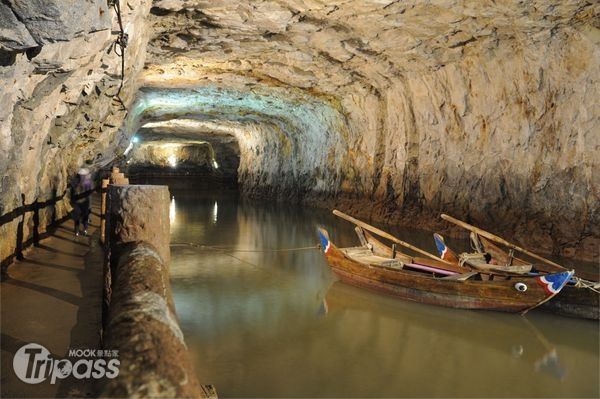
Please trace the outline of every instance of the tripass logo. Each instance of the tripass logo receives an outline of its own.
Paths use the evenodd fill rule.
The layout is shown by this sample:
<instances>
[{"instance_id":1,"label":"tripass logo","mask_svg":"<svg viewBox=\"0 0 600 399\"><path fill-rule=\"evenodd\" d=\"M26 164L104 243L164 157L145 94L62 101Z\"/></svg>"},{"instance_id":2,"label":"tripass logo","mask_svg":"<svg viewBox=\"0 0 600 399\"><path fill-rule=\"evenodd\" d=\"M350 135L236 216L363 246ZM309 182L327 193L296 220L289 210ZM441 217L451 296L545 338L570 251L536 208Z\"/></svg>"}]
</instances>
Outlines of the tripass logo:
<instances>
[{"instance_id":1,"label":"tripass logo","mask_svg":"<svg viewBox=\"0 0 600 399\"><path fill-rule=\"evenodd\" d=\"M13 361L13 368L19 379L26 383L37 384L49 378L51 384L55 384L57 379L64 379L71 375L78 379L90 378L99 379L105 377L112 379L118 376L120 363L117 358L118 352L114 350L77 349L69 351L69 357L81 358L73 362L67 359L54 359L46 348L38 344L30 343L20 348L15 354ZM92 357L91 360L85 357Z\"/></svg>"}]
</instances>

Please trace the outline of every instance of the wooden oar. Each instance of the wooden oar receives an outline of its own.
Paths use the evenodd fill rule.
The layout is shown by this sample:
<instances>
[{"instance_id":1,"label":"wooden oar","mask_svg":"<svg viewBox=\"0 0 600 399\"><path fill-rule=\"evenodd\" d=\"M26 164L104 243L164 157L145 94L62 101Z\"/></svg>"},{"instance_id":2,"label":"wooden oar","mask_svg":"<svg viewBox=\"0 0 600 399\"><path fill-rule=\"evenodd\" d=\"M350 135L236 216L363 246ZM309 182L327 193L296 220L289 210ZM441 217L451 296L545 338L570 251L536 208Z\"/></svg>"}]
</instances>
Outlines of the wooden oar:
<instances>
[{"instance_id":1,"label":"wooden oar","mask_svg":"<svg viewBox=\"0 0 600 399\"><path fill-rule=\"evenodd\" d=\"M403 241L377 228L366 223L356 219L342 212L337 210L333 210L333 213L338 216L380 236L410 249L423 255L427 256L431 258L449 265L453 264L440 258L430 253Z\"/></svg>"},{"instance_id":2,"label":"wooden oar","mask_svg":"<svg viewBox=\"0 0 600 399\"><path fill-rule=\"evenodd\" d=\"M509 242L493 234L447 215L442 213L441 217L446 220L491 240L528 255L534 258L546 263L562 269L567 270L567 269L560 265L556 263L544 258L516 245Z\"/></svg>"}]
</instances>

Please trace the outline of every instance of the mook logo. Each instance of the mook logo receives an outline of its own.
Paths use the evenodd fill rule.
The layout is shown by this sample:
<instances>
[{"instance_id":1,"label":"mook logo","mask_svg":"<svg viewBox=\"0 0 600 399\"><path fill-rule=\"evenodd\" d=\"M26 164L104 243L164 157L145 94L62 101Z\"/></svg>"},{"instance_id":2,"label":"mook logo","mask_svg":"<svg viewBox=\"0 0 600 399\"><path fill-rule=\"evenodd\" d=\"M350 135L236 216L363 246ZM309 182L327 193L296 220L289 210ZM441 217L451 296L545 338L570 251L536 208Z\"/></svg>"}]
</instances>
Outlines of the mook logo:
<instances>
[{"instance_id":1,"label":"mook logo","mask_svg":"<svg viewBox=\"0 0 600 399\"><path fill-rule=\"evenodd\" d=\"M29 384L37 384L49 379L51 384L55 384L58 379L64 379L70 376L80 379L98 379L106 377L110 379L118 377L120 361L113 357L118 356L118 351L109 351L90 349L69 350L69 357L84 357L74 361L66 359L55 359L44 346L34 343L30 343L20 348L15 354L13 361L13 368L18 378L22 381ZM104 356L112 358L107 360Z\"/></svg>"}]
</instances>

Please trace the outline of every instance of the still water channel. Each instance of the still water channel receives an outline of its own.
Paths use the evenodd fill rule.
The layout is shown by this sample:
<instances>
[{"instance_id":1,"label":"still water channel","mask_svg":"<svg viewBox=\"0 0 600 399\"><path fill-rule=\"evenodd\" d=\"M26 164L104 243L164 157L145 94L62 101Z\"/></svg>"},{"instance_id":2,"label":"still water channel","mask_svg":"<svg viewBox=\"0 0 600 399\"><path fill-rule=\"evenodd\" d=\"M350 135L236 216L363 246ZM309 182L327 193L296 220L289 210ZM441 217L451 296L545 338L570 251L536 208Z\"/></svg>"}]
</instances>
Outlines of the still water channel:
<instances>
[{"instance_id":1,"label":"still water channel","mask_svg":"<svg viewBox=\"0 0 600 399\"><path fill-rule=\"evenodd\" d=\"M534 310L525 316L490 312L455 310L406 302L339 283L329 270L322 254L313 248L291 251L270 251L315 246L318 242L315 228L320 224L327 228L333 241L340 246L356 245L353 226L323 210L238 199L234 192L183 191L171 189L172 247L171 279L178 316L201 382L215 385L220 397L581 397L599 397L599 330L596 322L566 318ZM399 238L420 245L423 239L431 249L430 233L394 230Z\"/></svg>"}]
</instances>

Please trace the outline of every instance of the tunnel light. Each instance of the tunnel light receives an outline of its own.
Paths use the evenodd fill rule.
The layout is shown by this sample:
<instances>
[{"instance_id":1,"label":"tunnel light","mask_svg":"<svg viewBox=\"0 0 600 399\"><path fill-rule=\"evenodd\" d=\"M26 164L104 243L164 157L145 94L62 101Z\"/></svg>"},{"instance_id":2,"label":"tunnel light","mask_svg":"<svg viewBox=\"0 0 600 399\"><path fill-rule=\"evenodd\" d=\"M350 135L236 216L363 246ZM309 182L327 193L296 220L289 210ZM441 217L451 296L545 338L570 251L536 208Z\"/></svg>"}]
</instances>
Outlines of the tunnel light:
<instances>
[{"instance_id":1,"label":"tunnel light","mask_svg":"<svg viewBox=\"0 0 600 399\"><path fill-rule=\"evenodd\" d=\"M127 156L127 155L133 148L133 144L131 141L128 146L125 150L123 155L126 156Z\"/></svg>"},{"instance_id":2,"label":"tunnel light","mask_svg":"<svg viewBox=\"0 0 600 399\"><path fill-rule=\"evenodd\" d=\"M215 169L218 169L219 167L219 165L216 160L213 159L212 164Z\"/></svg>"},{"instance_id":3,"label":"tunnel light","mask_svg":"<svg viewBox=\"0 0 600 399\"><path fill-rule=\"evenodd\" d=\"M130 141L130 142L123 155L126 156L133 148L133 146L134 144L139 142L139 137L138 137L134 135Z\"/></svg>"},{"instance_id":4,"label":"tunnel light","mask_svg":"<svg viewBox=\"0 0 600 399\"><path fill-rule=\"evenodd\" d=\"M167 159L169 164L174 168L177 166L177 156L176 158L175 154L171 154Z\"/></svg>"},{"instance_id":5,"label":"tunnel light","mask_svg":"<svg viewBox=\"0 0 600 399\"><path fill-rule=\"evenodd\" d=\"M179 143L166 143L161 145L160 144L160 148L165 150L172 149L171 150L179 148L183 145Z\"/></svg>"},{"instance_id":6,"label":"tunnel light","mask_svg":"<svg viewBox=\"0 0 600 399\"><path fill-rule=\"evenodd\" d=\"M198 129L202 129L204 125L204 121L197 120L191 119L173 119L171 120L163 121L147 122L141 126L144 128L183 128Z\"/></svg>"}]
</instances>

